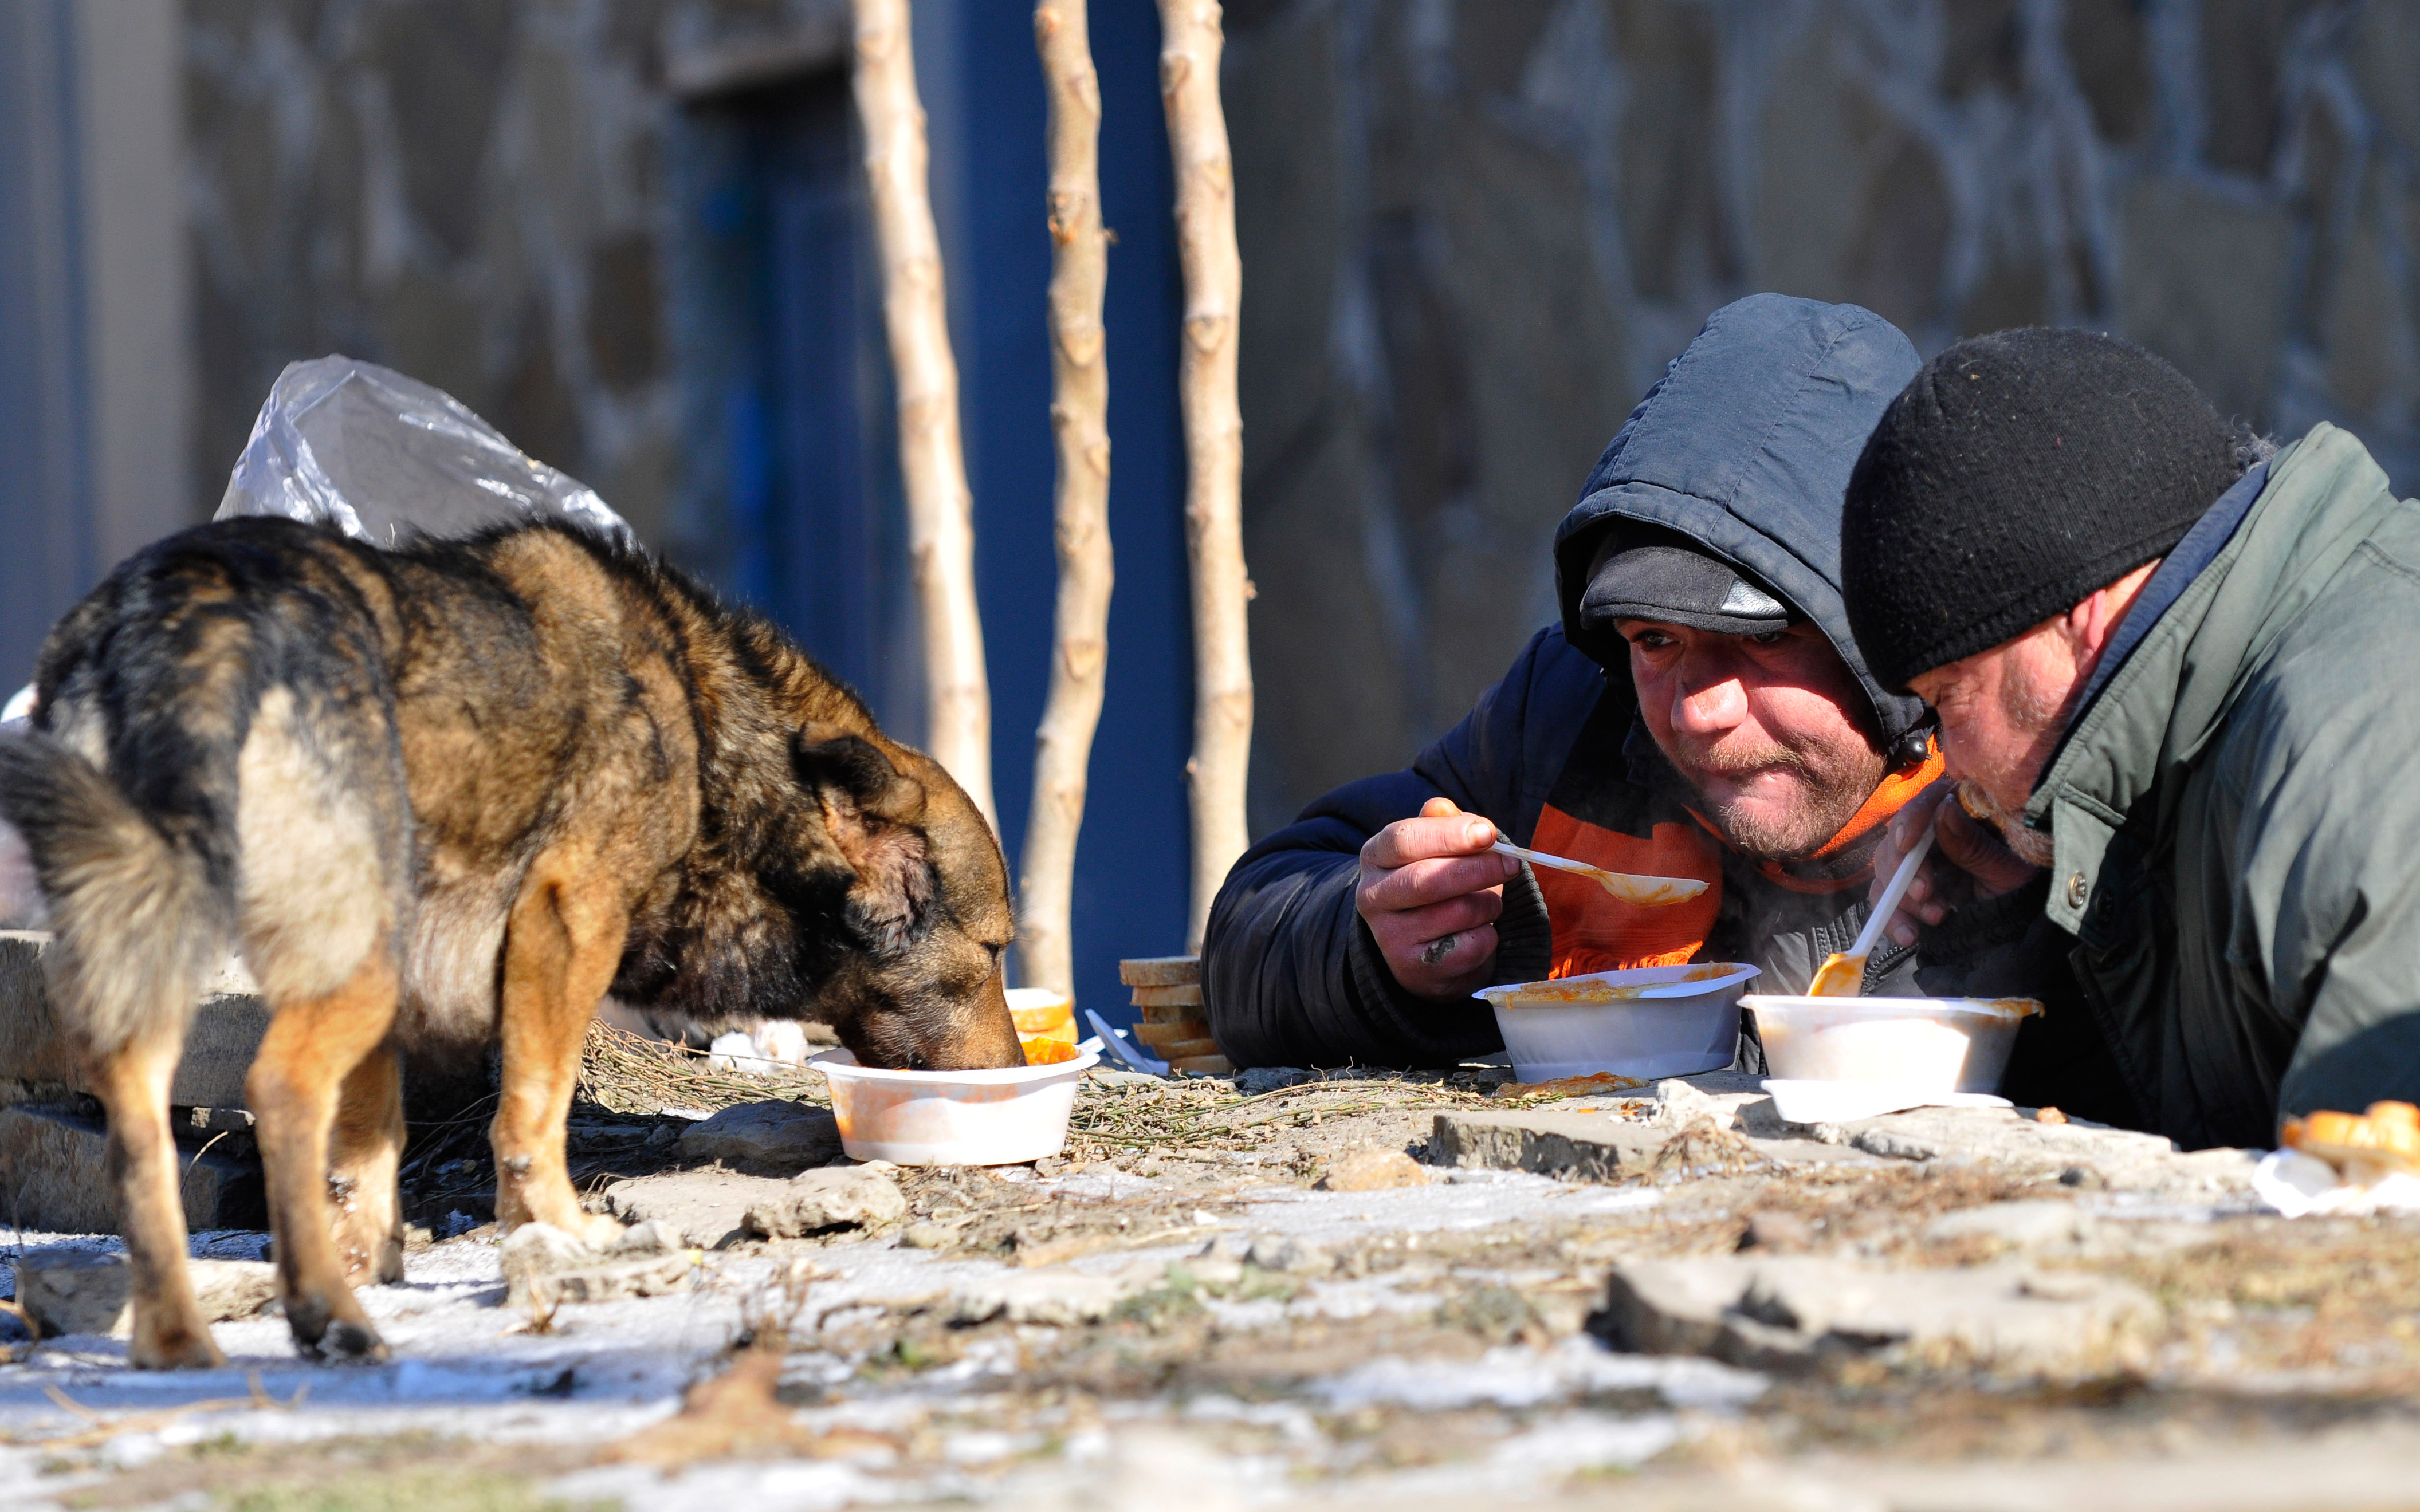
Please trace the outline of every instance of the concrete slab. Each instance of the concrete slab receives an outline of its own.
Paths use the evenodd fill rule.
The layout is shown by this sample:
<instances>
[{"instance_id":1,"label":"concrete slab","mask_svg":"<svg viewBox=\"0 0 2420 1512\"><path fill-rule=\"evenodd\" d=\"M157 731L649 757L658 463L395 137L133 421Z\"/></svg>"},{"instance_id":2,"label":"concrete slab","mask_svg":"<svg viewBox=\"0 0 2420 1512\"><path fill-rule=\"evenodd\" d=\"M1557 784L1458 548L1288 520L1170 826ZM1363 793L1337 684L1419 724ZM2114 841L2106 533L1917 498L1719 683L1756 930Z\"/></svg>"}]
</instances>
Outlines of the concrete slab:
<instances>
[{"instance_id":1,"label":"concrete slab","mask_svg":"<svg viewBox=\"0 0 2420 1512\"><path fill-rule=\"evenodd\" d=\"M106 1130L101 1119L56 1106L22 1104L0 1109L0 1220L28 1229L65 1233L114 1233L119 1230L115 1190L106 1169ZM267 1221L261 1169L256 1161L232 1157L214 1148L185 1156L180 1185L189 1229L266 1228Z\"/></svg>"},{"instance_id":2,"label":"concrete slab","mask_svg":"<svg viewBox=\"0 0 2420 1512\"><path fill-rule=\"evenodd\" d=\"M685 1164L721 1164L731 1169L752 1174L786 1177L841 1157L843 1149L836 1119L829 1109L785 1100L770 1100L727 1107L681 1132L675 1152Z\"/></svg>"},{"instance_id":3,"label":"concrete slab","mask_svg":"<svg viewBox=\"0 0 2420 1512\"><path fill-rule=\"evenodd\" d=\"M1817 1257L1758 1257L1752 1254L1626 1261L1611 1273L1606 1308L1595 1326L1615 1347L1640 1352L1700 1354L1749 1368L1805 1373L1838 1360L1870 1357L1894 1365L1978 1369L2010 1377L2076 1379L2139 1365L2145 1343L2164 1319L2159 1304L2137 1287L2109 1277L2006 1264L1938 1269L1878 1268Z\"/></svg>"},{"instance_id":4,"label":"concrete slab","mask_svg":"<svg viewBox=\"0 0 2420 1512\"><path fill-rule=\"evenodd\" d=\"M770 1238L799 1238L837 1229L877 1230L897 1223L907 1215L907 1202L896 1180L883 1172L861 1168L827 1168L807 1171L782 1184L779 1193L751 1204L742 1218L742 1227L751 1234Z\"/></svg>"},{"instance_id":5,"label":"concrete slab","mask_svg":"<svg viewBox=\"0 0 2420 1512\"><path fill-rule=\"evenodd\" d=\"M1431 1163L1461 1168L1496 1168L1609 1181L1636 1180L1647 1176L1670 1136L1670 1132L1604 1112L1523 1111L1501 1112L1439 1112L1429 1147Z\"/></svg>"},{"instance_id":6,"label":"concrete slab","mask_svg":"<svg viewBox=\"0 0 2420 1512\"><path fill-rule=\"evenodd\" d=\"M679 1235L684 1246L715 1249L747 1237L742 1222L752 1206L781 1201L787 1184L777 1179L723 1171L709 1170L668 1173L618 1181L606 1188L603 1195L608 1212L628 1224L659 1223Z\"/></svg>"},{"instance_id":7,"label":"concrete slab","mask_svg":"<svg viewBox=\"0 0 2420 1512\"><path fill-rule=\"evenodd\" d=\"M47 932L0 932L0 1104L51 1101L91 1091L77 1070L71 1044L50 1009L41 962L54 938ZM230 957L206 980L188 1032L184 1053L167 1099L173 1105L237 1109L247 1105L242 1083L268 1026L270 1014L241 964Z\"/></svg>"},{"instance_id":8,"label":"concrete slab","mask_svg":"<svg viewBox=\"0 0 2420 1512\"><path fill-rule=\"evenodd\" d=\"M74 1248L30 1250L16 1262L17 1299L41 1338L84 1335L129 1336L132 1318L132 1269L126 1255ZM189 1258L186 1266L205 1321L213 1323L258 1314L276 1295L275 1268L268 1262Z\"/></svg>"}]
</instances>

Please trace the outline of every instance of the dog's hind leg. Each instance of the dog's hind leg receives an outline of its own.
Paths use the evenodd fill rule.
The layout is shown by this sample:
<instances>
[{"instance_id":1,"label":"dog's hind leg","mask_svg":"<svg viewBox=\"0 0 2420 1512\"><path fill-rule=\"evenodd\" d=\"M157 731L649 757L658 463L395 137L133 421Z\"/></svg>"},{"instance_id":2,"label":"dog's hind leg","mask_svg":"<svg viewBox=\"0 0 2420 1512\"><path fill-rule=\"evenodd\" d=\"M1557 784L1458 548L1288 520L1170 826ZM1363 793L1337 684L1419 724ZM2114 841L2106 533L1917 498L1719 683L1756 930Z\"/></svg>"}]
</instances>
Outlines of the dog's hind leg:
<instances>
[{"instance_id":1,"label":"dog's hind leg","mask_svg":"<svg viewBox=\"0 0 2420 1512\"><path fill-rule=\"evenodd\" d=\"M167 1117L167 1092L183 1048L183 1014L161 1020L113 1053L85 1057L85 1072L107 1111L107 1167L115 1186L131 1265L133 1315L129 1361L142 1368L218 1367L226 1362L207 1331L184 1261L189 1239L180 1193L180 1164Z\"/></svg>"},{"instance_id":2,"label":"dog's hind leg","mask_svg":"<svg viewBox=\"0 0 2420 1512\"><path fill-rule=\"evenodd\" d=\"M336 1109L329 1181L336 1211L334 1240L346 1277L355 1284L392 1284L403 1280L403 1229L396 1177L404 1137L399 1053L392 1043L370 1052L343 1082Z\"/></svg>"},{"instance_id":3,"label":"dog's hind leg","mask_svg":"<svg viewBox=\"0 0 2420 1512\"><path fill-rule=\"evenodd\" d=\"M506 935L502 1008L502 1093L490 1132L497 1168L496 1217L505 1229L529 1222L546 1223L597 1243L609 1242L620 1229L612 1218L583 1214L568 1178L565 1153L566 1122L589 1024L618 966L628 925L620 897L607 887L575 879L597 870L551 854L535 865L510 916Z\"/></svg>"},{"instance_id":4,"label":"dog's hind leg","mask_svg":"<svg viewBox=\"0 0 2420 1512\"><path fill-rule=\"evenodd\" d=\"M391 1191L392 1157L372 1153L393 1134L393 1035L401 988L396 932L404 918L409 841L390 736L367 698L327 697L306 705L290 688L276 685L262 696L240 755L241 933L244 954L273 1013L247 1082L264 1166L284 1303L291 1333L306 1353L337 1358L384 1358L385 1349L347 1284L329 1191L331 1142L341 1096L366 1120L366 1138L344 1140L349 1167L371 1169Z\"/></svg>"},{"instance_id":5,"label":"dog's hind leg","mask_svg":"<svg viewBox=\"0 0 2420 1512\"><path fill-rule=\"evenodd\" d=\"M384 1360L386 1349L349 1286L338 1256L328 1188L331 1134L341 1089L368 1059L380 1058L396 1012L398 982L389 951L375 949L349 980L333 993L312 1000L279 1002L246 1082L266 1175L281 1292L291 1333L304 1351L326 1358Z\"/></svg>"}]
</instances>

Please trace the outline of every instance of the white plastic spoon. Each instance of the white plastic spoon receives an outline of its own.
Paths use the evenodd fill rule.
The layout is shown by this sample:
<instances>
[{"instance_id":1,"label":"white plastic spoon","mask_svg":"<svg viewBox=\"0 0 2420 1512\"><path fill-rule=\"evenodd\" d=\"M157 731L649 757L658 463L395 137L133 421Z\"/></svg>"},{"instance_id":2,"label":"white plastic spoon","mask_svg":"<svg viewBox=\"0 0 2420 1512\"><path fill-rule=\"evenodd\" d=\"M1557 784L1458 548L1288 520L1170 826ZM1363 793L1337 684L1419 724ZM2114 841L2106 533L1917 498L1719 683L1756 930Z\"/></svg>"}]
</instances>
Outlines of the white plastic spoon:
<instances>
[{"instance_id":1,"label":"white plastic spoon","mask_svg":"<svg viewBox=\"0 0 2420 1512\"><path fill-rule=\"evenodd\" d=\"M1642 907L1670 906L1697 897L1704 891L1708 884L1699 880L1616 872L1586 863L1519 847L1499 840L1491 850L1549 868L1589 876L1620 901Z\"/></svg>"},{"instance_id":2,"label":"white plastic spoon","mask_svg":"<svg viewBox=\"0 0 2420 1512\"><path fill-rule=\"evenodd\" d=\"M1819 968L1806 992L1807 996L1860 996L1869 955L1880 940L1881 931L1895 912L1934 841L1934 830L1929 826L1902 859L1849 952L1832 954Z\"/></svg>"}]
</instances>

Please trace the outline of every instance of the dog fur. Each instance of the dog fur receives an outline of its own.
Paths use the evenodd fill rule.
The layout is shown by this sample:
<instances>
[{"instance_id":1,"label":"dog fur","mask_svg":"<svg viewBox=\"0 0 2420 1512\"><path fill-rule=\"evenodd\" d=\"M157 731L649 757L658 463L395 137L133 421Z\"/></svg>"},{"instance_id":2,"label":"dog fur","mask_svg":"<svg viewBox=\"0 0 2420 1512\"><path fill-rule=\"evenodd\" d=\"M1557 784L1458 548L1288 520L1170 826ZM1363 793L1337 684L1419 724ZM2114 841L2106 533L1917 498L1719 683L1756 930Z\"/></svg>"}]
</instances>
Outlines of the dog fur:
<instances>
[{"instance_id":1,"label":"dog fur","mask_svg":"<svg viewBox=\"0 0 2420 1512\"><path fill-rule=\"evenodd\" d=\"M473 1054L501 1041L501 1102L491 1125L502 1225L541 1221L582 1234L611 1226L582 1213L564 1164L564 1127L587 1026L601 996L710 1026L768 1014L823 1018L867 1064L944 1069L1023 1064L1000 975L1011 931L1005 863L982 813L936 764L883 736L861 702L764 620L730 609L644 554L555 524L380 551L318 527L254 517L172 536L131 559L55 626L41 655L33 728L0 740L0 818L20 834L57 940L45 956L54 1004L109 1114L109 1159L134 1273L133 1361L152 1367L220 1364L184 1273L185 1235L165 1102L198 980L232 942L240 948L273 1013L246 1086L265 1166L285 1311L304 1352L345 1359L384 1355L348 1278L399 1279L400 1049Z\"/></svg>"}]
</instances>

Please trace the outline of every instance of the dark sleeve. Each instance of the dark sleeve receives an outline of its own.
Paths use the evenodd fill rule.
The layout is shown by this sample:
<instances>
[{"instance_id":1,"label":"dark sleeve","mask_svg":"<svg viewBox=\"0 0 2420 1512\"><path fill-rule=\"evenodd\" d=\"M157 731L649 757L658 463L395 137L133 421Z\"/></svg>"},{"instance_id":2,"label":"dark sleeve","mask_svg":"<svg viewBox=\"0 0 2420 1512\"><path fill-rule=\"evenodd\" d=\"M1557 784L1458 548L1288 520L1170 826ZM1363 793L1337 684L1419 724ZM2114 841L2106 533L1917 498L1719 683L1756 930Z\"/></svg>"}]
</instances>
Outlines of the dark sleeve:
<instances>
[{"instance_id":1,"label":"dark sleeve","mask_svg":"<svg viewBox=\"0 0 2420 1512\"><path fill-rule=\"evenodd\" d=\"M2026 997L2043 1003L2045 1011L2022 1025L1999 1091L2020 1106L2055 1106L2073 1116L2120 1127L2148 1128L2149 1124L2069 964L2076 941L2043 914L2049 885L2046 873L2020 889L1953 911L1941 924L1919 930L1914 980L1921 995L1935 997Z\"/></svg>"},{"instance_id":2,"label":"dark sleeve","mask_svg":"<svg viewBox=\"0 0 2420 1512\"><path fill-rule=\"evenodd\" d=\"M1490 1010L1479 1000L1442 1002L1413 996L1398 985L1355 907L1358 850L1371 836L1439 795L1489 818L1515 839L1526 839L1553 778L1603 684L1556 628L1540 633L1461 723L1421 753L1410 769L1350 783L1313 802L1294 824L1264 838L1237 860L1213 905L1203 949L1204 998L1213 1036L1236 1066L1444 1065L1502 1048ZM1526 869L1506 886L1496 980L1537 980L1550 969L1551 935L1542 894Z\"/></svg>"}]
</instances>

